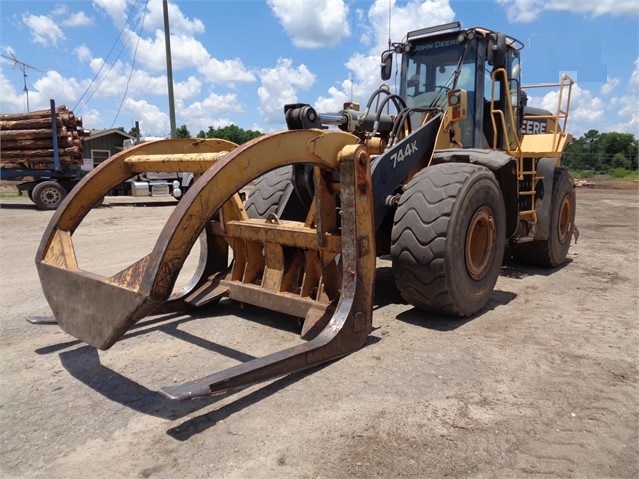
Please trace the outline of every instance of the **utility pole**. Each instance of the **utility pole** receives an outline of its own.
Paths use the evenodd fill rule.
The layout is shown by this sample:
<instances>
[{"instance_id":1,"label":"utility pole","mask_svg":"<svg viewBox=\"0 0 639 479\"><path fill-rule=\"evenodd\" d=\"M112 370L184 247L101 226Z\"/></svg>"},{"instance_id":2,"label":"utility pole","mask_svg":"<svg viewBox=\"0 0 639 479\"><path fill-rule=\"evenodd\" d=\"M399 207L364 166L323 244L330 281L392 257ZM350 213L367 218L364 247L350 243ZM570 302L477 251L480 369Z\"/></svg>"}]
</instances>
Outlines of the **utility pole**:
<instances>
[{"instance_id":1,"label":"utility pole","mask_svg":"<svg viewBox=\"0 0 639 479\"><path fill-rule=\"evenodd\" d=\"M36 68L18 60L13 53L14 52L9 51L10 57L5 55L0 55L3 57L14 62L12 68L19 67L23 74L23 90L26 96L26 105L27 113L29 113L29 101L27 84L26 80L27 76L26 69L32 69L37 71L41 71Z\"/></svg>"},{"instance_id":2,"label":"utility pole","mask_svg":"<svg viewBox=\"0 0 639 479\"><path fill-rule=\"evenodd\" d=\"M173 85L172 64L171 55L170 36L168 12L168 4L167 0L163 0L163 15L164 21L165 43L166 54L167 72L168 93L169 103L169 111L171 134L171 138L176 138L176 124L175 115L174 98Z\"/></svg>"}]
</instances>

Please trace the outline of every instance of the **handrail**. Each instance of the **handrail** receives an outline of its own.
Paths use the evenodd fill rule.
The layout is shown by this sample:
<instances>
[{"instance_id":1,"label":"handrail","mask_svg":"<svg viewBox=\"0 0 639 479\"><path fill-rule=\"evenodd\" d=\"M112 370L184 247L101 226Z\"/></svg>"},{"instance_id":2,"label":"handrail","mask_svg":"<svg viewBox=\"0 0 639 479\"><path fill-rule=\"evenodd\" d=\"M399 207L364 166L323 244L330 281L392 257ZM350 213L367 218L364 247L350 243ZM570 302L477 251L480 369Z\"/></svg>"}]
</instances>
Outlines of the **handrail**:
<instances>
[{"instance_id":1,"label":"handrail","mask_svg":"<svg viewBox=\"0 0 639 479\"><path fill-rule=\"evenodd\" d=\"M520 150L520 143L517 125L515 123L515 116L511 99L510 87L506 70L503 68L498 68L493 71L491 75L491 101L490 105L491 111L491 120L495 136L493 139L493 149L498 149L497 141L498 137L497 132L497 125L495 120L495 116L499 116L502 130L506 141L506 151L512 155ZM503 76L505 89L505 94L507 110L511 112L509 120L510 126L506 122L503 110L495 109L495 86L499 75ZM513 151L512 146L516 146ZM510 135L508 126L510 127Z\"/></svg>"},{"instance_id":2,"label":"handrail","mask_svg":"<svg viewBox=\"0 0 639 479\"><path fill-rule=\"evenodd\" d=\"M522 90L535 89L559 88L557 102L557 107L554 114L540 115L525 115L523 119L530 120L554 120L555 124L553 131L553 135L552 144L554 149L558 148L560 140L559 135L566 133L566 127L569 114L572 89L574 82L571 77L564 73L558 83L537 84L522 86ZM565 100L565 108L561 108Z\"/></svg>"}]
</instances>

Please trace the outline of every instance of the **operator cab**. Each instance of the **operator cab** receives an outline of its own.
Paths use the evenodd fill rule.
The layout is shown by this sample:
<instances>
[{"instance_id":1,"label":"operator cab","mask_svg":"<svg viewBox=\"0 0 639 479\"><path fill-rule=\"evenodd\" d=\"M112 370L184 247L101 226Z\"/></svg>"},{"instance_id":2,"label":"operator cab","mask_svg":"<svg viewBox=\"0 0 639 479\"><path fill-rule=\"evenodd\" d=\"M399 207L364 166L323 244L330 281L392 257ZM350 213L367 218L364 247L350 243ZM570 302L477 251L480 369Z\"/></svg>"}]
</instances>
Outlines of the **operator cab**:
<instances>
[{"instance_id":1,"label":"operator cab","mask_svg":"<svg viewBox=\"0 0 639 479\"><path fill-rule=\"evenodd\" d=\"M408 33L405 42L393 44L393 49L382 55L382 79L390 79L392 53L402 53L401 74L399 92L409 108L438 108L444 110L447 105L447 92L454 89L462 89L467 92L467 107L466 118L460 122L461 143L464 148L484 148L507 149L517 138L519 127L512 131L511 124L520 125L521 112L520 91L520 54L523 44L517 40L484 28L462 29L458 21L444 25L427 28ZM493 126L493 119L497 120L497 126L502 124L500 114L507 126L505 134L503 128ZM506 99L507 92L511 92L512 98Z\"/></svg>"}]
</instances>

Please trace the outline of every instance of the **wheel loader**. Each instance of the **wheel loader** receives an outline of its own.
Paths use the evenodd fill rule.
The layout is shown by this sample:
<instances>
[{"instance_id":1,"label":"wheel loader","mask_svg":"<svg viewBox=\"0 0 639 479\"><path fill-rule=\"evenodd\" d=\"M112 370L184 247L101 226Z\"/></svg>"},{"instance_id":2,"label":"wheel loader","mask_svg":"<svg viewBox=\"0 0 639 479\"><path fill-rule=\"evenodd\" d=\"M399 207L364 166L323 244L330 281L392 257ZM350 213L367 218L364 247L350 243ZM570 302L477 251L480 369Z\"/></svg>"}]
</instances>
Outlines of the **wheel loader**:
<instances>
[{"instance_id":1,"label":"wheel loader","mask_svg":"<svg viewBox=\"0 0 639 479\"><path fill-rule=\"evenodd\" d=\"M303 319L300 340L288 349L249 361L199 379L159 389L168 399L184 399L225 393L327 362L360 349L371 330L376 257L389 254L398 290L409 304L431 313L462 317L476 314L487 304L499 274L506 246L517 261L554 268L564 262L574 233L575 199L573 180L559 165L563 149L571 137L566 131L572 80L563 75L559 83L521 87L520 72L521 41L483 27L463 28L457 22L410 32L381 55L381 79L385 83L371 95L363 109L351 102L338 112L322 113L303 103L284 106L288 130L263 136L239 146L223 140L177 139L145 143L115 155L85 177L54 214L38 249L36 263L42 287L59 327L95 348L108 349L145 316L211 306L222 298L262 307ZM81 269L74 251L73 233L90 210L114 185L145 171L194 172L200 175L176 206L150 252L115 275L107 278ZM556 90L556 112L527 107L527 94L536 88ZM176 289L176 279L196 241L200 248L200 263L187 287ZM240 193L253 183L253 188L244 200Z\"/></svg>"}]
</instances>

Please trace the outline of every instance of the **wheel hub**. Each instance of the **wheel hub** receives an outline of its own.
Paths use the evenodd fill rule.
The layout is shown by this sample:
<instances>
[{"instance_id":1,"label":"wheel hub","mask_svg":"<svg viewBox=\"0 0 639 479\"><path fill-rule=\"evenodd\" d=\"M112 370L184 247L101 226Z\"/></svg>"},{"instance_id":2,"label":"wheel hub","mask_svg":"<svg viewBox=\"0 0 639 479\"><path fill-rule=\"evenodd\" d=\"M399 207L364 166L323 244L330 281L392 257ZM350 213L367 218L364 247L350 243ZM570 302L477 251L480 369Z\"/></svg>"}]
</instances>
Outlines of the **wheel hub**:
<instances>
[{"instance_id":1,"label":"wheel hub","mask_svg":"<svg viewBox=\"0 0 639 479\"><path fill-rule=\"evenodd\" d=\"M61 196L59 192L53 188L47 188L42 192L41 199L44 204L49 205L53 205L59 203L61 199Z\"/></svg>"},{"instance_id":2,"label":"wheel hub","mask_svg":"<svg viewBox=\"0 0 639 479\"><path fill-rule=\"evenodd\" d=\"M563 197L560 207L558 222L558 235L560 243L565 243L568 239L572 225L571 219L572 217L572 207L570 201L570 197L567 195Z\"/></svg>"},{"instance_id":3,"label":"wheel hub","mask_svg":"<svg viewBox=\"0 0 639 479\"><path fill-rule=\"evenodd\" d=\"M476 211L471 219L467 232L465 250L465 260L468 273L473 280L480 280L486 275L492 264L492 259L496 237L495 224L493 214L490 208L483 206Z\"/></svg>"}]
</instances>

